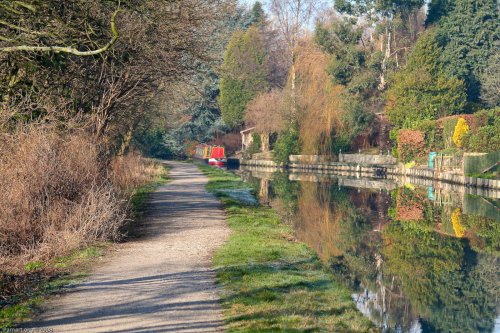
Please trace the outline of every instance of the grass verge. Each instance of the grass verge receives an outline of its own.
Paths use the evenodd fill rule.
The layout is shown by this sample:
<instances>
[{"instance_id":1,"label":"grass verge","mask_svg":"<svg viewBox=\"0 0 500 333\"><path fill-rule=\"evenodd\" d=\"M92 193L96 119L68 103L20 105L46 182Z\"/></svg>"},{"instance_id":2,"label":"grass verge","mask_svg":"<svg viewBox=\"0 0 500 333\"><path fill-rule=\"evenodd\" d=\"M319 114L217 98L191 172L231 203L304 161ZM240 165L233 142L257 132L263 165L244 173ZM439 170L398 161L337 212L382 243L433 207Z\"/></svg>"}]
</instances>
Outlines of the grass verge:
<instances>
[{"instance_id":1,"label":"grass verge","mask_svg":"<svg viewBox=\"0 0 500 333\"><path fill-rule=\"evenodd\" d=\"M40 262L28 263L25 267L26 274L22 278L16 277L15 284L24 284L23 288L13 296L3 297L4 292L3 288L8 288L8 282L0 274L0 331L13 327L17 324L30 318L37 310L45 298L51 295L61 293L63 288L77 283L89 275L90 270L105 254L114 243L108 242L100 242L76 251L66 256L57 257L48 263ZM164 171L149 183L134 190L130 198L130 210L135 218L133 222L141 218L147 198L159 186L169 182L168 172L170 168L163 166ZM135 223L124 227L124 233L134 233Z\"/></svg>"},{"instance_id":2,"label":"grass verge","mask_svg":"<svg viewBox=\"0 0 500 333\"><path fill-rule=\"evenodd\" d=\"M0 330L14 327L17 324L30 318L45 298L50 295L60 293L62 288L76 283L82 279L88 276L88 272L93 263L100 259L111 243L99 243L74 252L69 255L56 258L50 263L45 264L35 263L27 264L25 268L26 273L21 280L17 276L18 282L24 284L21 291L0 303Z\"/></svg>"},{"instance_id":3,"label":"grass verge","mask_svg":"<svg viewBox=\"0 0 500 333\"><path fill-rule=\"evenodd\" d=\"M225 193L229 190L250 188L232 173L206 166L199 167L209 177L208 190L220 198L228 215L228 222L232 232L229 241L216 253L214 261L217 271L217 283L222 286L222 303L228 332L377 332L372 324L356 308L347 289L335 282L330 274L326 272L315 252L304 244L293 240L291 228L281 223L279 216L271 208L247 204Z\"/></svg>"}]
</instances>

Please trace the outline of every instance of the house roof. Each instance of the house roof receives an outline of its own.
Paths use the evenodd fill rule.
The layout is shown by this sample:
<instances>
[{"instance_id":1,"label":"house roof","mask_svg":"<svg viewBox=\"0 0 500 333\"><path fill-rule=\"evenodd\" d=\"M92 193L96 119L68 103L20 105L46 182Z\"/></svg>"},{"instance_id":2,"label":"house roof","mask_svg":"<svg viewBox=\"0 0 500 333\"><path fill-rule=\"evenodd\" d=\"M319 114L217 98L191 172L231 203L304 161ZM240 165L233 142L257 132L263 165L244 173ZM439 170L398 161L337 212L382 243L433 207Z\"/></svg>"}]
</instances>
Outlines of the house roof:
<instances>
[{"instance_id":1,"label":"house roof","mask_svg":"<svg viewBox=\"0 0 500 333\"><path fill-rule=\"evenodd\" d=\"M241 134L243 134L247 132L251 131L255 129L255 127L253 127L240 131Z\"/></svg>"}]
</instances>

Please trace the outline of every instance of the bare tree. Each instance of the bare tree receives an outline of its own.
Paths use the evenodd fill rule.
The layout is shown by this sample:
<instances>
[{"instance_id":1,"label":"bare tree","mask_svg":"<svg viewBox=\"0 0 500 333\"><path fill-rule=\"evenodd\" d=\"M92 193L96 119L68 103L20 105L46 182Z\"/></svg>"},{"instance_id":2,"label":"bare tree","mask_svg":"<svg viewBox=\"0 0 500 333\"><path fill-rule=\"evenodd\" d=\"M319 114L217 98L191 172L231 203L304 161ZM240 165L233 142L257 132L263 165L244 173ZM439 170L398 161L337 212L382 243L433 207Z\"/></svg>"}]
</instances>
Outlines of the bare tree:
<instances>
[{"instance_id":1,"label":"bare tree","mask_svg":"<svg viewBox=\"0 0 500 333\"><path fill-rule=\"evenodd\" d=\"M225 19L234 10L235 0L197 0L149 1L143 3L127 2L117 9L116 3L97 0L49 0L42 2L29 0L21 1L0 0L0 59L0 121L4 128L12 123L39 120L65 123L70 118L77 118L80 125L96 135L108 138L108 142L121 146L122 151L126 148L132 130L150 111L152 100L169 91L173 84L182 81L191 86L197 85L193 78L202 65L211 66L220 53L214 45L224 29ZM64 50L55 45L65 45L75 50ZM60 106L65 106L63 113ZM16 50L11 47L22 47ZM110 17L112 28L110 32Z\"/></svg>"},{"instance_id":2,"label":"bare tree","mask_svg":"<svg viewBox=\"0 0 500 333\"><path fill-rule=\"evenodd\" d=\"M319 0L271 0L270 4L270 8L276 23L287 44L291 65L291 78L292 100L292 112L295 113L295 91L296 81L295 64L294 66L296 48L299 38L304 32L309 25L314 15L323 4L323 1Z\"/></svg>"},{"instance_id":3,"label":"bare tree","mask_svg":"<svg viewBox=\"0 0 500 333\"><path fill-rule=\"evenodd\" d=\"M270 92L261 94L256 97L248 104L245 116L245 120L247 124L255 127L255 131L261 135L261 147L263 152L269 151L269 135L272 133L278 132L283 129L284 121L285 94L283 90L275 89Z\"/></svg>"},{"instance_id":4,"label":"bare tree","mask_svg":"<svg viewBox=\"0 0 500 333\"><path fill-rule=\"evenodd\" d=\"M118 0L116 9L110 17L110 24L111 38L104 46L91 50L85 50L83 51L71 46L42 45L41 41L54 38L58 34L51 27L60 25L54 20L46 20L45 25L40 25L38 19L31 19L34 17L44 17L43 9L39 4L22 1L10 1L0 0L0 12L5 19L0 19L0 26L4 27L0 31L0 41L5 45L0 45L0 52L10 53L11 52L43 52L68 53L79 56L92 56L105 52L115 44L119 36L116 26L116 17L120 11L121 1ZM27 43L32 45L25 45Z\"/></svg>"}]
</instances>

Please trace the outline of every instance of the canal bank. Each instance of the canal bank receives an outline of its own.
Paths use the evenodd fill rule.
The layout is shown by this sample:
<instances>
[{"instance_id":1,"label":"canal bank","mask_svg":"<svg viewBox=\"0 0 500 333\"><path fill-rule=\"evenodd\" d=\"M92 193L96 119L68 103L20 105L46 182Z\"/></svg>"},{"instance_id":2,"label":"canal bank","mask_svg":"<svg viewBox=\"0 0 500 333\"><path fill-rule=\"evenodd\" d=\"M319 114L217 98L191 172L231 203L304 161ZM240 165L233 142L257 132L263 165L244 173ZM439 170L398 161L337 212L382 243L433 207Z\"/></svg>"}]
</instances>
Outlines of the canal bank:
<instances>
[{"instance_id":1,"label":"canal bank","mask_svg":"<svg viewBox=\"0 0 500 333\"><path fill-rule=\"evenodd\" d=\"M465 194L458 185L447 184L440 187L410 184L399 184L392 180L356 178L320 173L286 171L243 167L238 174L254 187L262 205L272 207L288 225L292 226L294 236L314 249L331 275L346 286L359 310L384 332L421 333L442 332L465 333L493 333L500 329L494 322L498 321L499 298L497 278L499 273L500 237L500 210L497 193L491 197Z\"/></svg>"},{"instance_id":2,"label":"canal bank","mask_svg":"<svg viewBox=\"0 0 500 333\"><path fill-rule=\"evenodd\" d=\"M379 332L356 308L348 289L336 282L326 270L315 252L304 243L297 241L291 226L285 224L273 208L259 205L251 194L256 190L242 182L240 178L229 172L205 166L199 166L209 178L207 189L218 196L223 203L229 225L232 231L229 241L216 253L214 260L217 272L217 282L223 288L221 296L227 331L234 332L284 331L289 332L307 331L346 332Z\"/></svg>"},{"instance_id":3,"label":"canal bank","mask_svg":"<svg viewBox=\"0 0 500 333\"><path fill-rule=\"evenodd\" d=\"M479 155L475 154L465 155L461 159L442 155L434 155L431 163L426 166L410 166L399 163L394 157L387 155L347 154L342 154L335 156L305 155L290 155L288 165L281 165L275 162L270 154L254 154L253 159L242 159L239 164L254 167L272 167L304 172L311 172L332 173L349 176L368 177L377 177L397 179L422 179L465 186L473 188L500 190L500 180L475 177L468 176L473 173L479 173L488 167L498 165L499 153ZM482 163L487 167L481 167Z\"/></svg>"}]
</instances>

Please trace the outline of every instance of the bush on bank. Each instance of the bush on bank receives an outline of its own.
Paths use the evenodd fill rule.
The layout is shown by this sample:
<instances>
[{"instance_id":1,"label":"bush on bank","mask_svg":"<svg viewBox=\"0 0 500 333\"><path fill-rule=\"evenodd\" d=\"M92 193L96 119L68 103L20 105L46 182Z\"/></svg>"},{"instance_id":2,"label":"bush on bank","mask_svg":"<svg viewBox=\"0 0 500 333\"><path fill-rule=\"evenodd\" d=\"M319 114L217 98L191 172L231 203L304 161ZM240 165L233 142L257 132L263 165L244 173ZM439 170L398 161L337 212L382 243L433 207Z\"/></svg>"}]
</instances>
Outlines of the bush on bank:
<instances>
[{"instance_id":1,"label":"bush on bank","mask_svg":"<svg viewBox=\"0 0 500 333\"><path fill-rule=\"evenodd\" d=\"M132 154L110 159L99 142L84 134L62 134L52 129L38 129L26 130L11 137L6 137L0 148L0 193L0 273L23 274L27 264L34 262L45 262L97 241L116 240L122 237L121 229L128 215L128 202L135 188L150 181L155 173L159 172L155 166L146 164L140 156Z\"/></svg>"}]
</instances>

